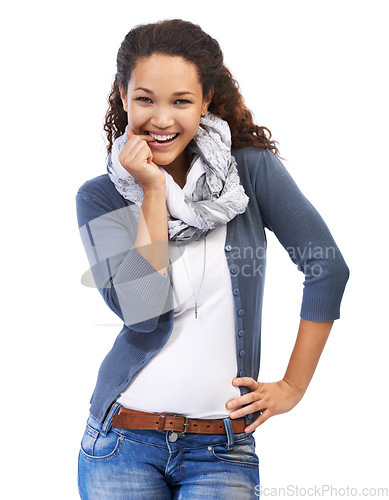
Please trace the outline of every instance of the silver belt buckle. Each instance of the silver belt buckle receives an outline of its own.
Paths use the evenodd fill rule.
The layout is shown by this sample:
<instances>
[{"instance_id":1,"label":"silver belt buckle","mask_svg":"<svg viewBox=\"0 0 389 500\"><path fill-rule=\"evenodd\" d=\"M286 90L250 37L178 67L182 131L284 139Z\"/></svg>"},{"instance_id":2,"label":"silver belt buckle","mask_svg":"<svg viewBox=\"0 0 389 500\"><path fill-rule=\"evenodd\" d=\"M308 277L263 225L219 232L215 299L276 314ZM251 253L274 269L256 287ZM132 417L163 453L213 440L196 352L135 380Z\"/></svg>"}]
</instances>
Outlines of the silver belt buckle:
<instances>
[{"instance_id":1,"label":"silver belt buckle","mask_svg":"<svg viewBox=\"0 0 389 500\"><path fill-rule=\"evenodd\" d=\"M179 432L180 431L173 431L177 434L185 434L187 431L189 423L189 418L183 415L175 414L172 416L177 417L184 418L185 420L183 424L183 426L184 430Z\"/></svg>"}]
</instances>

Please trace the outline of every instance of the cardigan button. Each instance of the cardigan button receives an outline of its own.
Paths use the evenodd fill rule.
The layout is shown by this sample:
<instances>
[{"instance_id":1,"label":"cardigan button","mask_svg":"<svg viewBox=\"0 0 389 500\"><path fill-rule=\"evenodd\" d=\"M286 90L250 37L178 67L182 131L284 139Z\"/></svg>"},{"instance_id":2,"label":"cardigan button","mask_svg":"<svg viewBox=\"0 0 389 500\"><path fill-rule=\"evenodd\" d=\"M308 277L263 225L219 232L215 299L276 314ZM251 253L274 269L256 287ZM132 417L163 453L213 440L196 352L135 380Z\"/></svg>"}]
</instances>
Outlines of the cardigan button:
<instances>
[{"instance_id":1,"label":"cardigan button","mask_svg":"<svg viewBox=\"0 0 389 500\"><path fill-rule=\"evenodd\" d=\"M241 350L239 353L240 356L242 357L244 354L244 350Z\"/></svg>"},{"instance_id":2,"label":"cardigan button","mask_svg":"<svg viewBox=\"0 0 389 500\"><path fill-rule=\"evenodd\" d=\"M244 330L240 329L238 332L238 336L241 337L244 335Z\"/></svg>"},{"instance_id":3,"label":"cardigan button","mask_svg":"<svg viewBox=\"0 0 389 500\"><path fill-rule=\"evenodd\" d=\"M243 316L244 312L243 309L240 309L238 312L238 316Z\"/></svg>"},{"instance_id":4,"label":"cardigan button","mask_svg":"<svg viewBox=\"0 0 389 500\"><path fill-rule=\"evenodd\" d=\"M230 252L232 248L231 245L227 245L225 248L225 250L229 252L229 250Z\"/></svg>"},{"instance_id":5,"label":"cardigan button","mask_svg":"<svg viewBox=\"0 0 389 500\"><path fill-rule=\"evenodd\" d=\"M231 266L230 270L232 274L236 274L238 269L237 270L237 266L233 265L234 266Z\"/></svg>"},{"instance_id":6,"label":"cardigan button","mask_svg":"<svg viewBox=\"0 0 389 500\"><path fill-rule=\"evenodd\" d=\"M238 290L237 288L233 290L233 294L236 296L237 295L239 295L239 288Z\"/></svg>"},{"instance_id":7,"label":"cardigan button","mask_svg":"<svg viewBox=\"0 0 389 500\"><path fill-rule=\"evenodd\" d=\"M242 369L239 373L239 376L242 377L244 376L244 372Z\"/></svg>"}]
</instances>

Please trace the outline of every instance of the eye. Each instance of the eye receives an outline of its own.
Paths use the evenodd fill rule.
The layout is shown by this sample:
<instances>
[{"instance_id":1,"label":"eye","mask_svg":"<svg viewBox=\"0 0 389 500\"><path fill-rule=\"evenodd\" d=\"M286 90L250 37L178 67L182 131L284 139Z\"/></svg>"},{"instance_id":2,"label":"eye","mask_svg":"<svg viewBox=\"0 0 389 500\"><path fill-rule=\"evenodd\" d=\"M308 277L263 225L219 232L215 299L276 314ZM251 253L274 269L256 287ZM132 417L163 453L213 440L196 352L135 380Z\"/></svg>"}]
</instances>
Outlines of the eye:
<instances>
[{"instance_id":1,"label":"eye","mask_svg":"<svg viewBox=\"0 0 389 500\"><path fill-rule=\"evenodd\" d=\"M191 104L191 101L183 99L177 99L175 102L178 104Z\"/></svg>"},{"instance_id":2,"label":"eye","mask_svg":"<svg viewBox=\"0 0 389 500\"><path fill-rule=\"evenodd\" d=\"M152 102L150 98L146 97L142 97L144 96L140 97L139 97L135 99L137 101L146 103L150 103Z\"/></svg>"}]
</instances>

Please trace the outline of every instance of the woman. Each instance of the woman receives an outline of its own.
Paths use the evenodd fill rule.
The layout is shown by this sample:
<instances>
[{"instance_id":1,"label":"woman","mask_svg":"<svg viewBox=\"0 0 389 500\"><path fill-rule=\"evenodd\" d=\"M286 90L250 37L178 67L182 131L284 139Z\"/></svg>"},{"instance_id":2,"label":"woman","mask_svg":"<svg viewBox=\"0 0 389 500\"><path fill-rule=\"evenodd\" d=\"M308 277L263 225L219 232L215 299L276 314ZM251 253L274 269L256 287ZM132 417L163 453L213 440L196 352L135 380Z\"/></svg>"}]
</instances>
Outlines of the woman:
<instances>
[{"instance_id":1,"label":"woman","mask_svg":"<svg viewBox=\"0 0 389 500\"><path fill-rule=\"evenodd\" d=\"M110 97L105 125L108 141L108 173L86 182L77 193L78 222L95 283L108 306L123 320L124 326L100 368L79 456L79 488L82 499L121 498L254 498L260 483L253 431L270 417L290 410L300 401L311 379L334 320L339 318L339 307L350 272L322 217L302 194L278 158L278 150L267 128L256 126L226 66L218 43L195 25L177 19L135 27L126 36L117 54L117 72ZM258 383L260 352L260 329L265 267L266 229L273 231L305 277L299 333L284 378L274 383Z\"/></svg>"}]
</instances>

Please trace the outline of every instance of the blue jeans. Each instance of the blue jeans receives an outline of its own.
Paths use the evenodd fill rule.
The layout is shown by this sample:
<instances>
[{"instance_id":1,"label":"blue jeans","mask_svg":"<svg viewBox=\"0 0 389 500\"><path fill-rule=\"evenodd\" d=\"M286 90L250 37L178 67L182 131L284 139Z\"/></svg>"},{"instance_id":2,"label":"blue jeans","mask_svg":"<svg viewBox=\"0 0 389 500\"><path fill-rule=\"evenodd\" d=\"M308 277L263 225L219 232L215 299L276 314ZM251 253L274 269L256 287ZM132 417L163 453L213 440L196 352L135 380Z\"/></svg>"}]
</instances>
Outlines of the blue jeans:
<instances>
[{"instance_id":1,"label":"blue jeans","mask_svg":"<svg viewBox=\"0 0 389 500\"><path fill-rule=\"evenodd\" d=\"M89 416L81 444L78 461L78 481L80 497L85 500L119 499L144 500L190 499L229 500L257 499L255 487L259 488L259 477L258 458L255 452L255 441L252 433L233 433L229 416L223 419L227 434L208 434L196 433L176 434L171 431L112 429L112 418L118 411L121 405L114 403L103 423L99 424L92 415Z\"/></svg>"}]
</instances>

